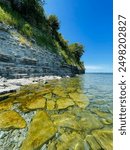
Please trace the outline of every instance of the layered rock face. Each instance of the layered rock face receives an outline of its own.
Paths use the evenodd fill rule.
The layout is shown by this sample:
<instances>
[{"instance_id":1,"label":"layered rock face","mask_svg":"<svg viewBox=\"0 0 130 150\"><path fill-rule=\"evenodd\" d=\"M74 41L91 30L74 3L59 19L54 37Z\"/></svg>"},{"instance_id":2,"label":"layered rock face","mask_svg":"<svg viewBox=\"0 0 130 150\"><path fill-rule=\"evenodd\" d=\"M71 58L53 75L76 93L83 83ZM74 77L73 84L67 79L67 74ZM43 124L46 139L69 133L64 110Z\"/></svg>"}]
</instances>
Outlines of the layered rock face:
<instances>
[{"instance_id":1,"label":"layered rock face","mask_svg":"<svg viewBox=\"0 0 130 150\"><path fill-rule=\"evenodd\" d=\"M13 27L0 23L0 76L2 76L8 78L12 78L31 77L40 76L51 75L68 76L72 76L76 74L83 73L84 71L79 70L77 67L71 66L65 63L64 59L60 56L50 51L48 48L44 47L44 48L37 45L34 40L30 41L29 41L18 33Z\"/></svg>"}]
</instances>

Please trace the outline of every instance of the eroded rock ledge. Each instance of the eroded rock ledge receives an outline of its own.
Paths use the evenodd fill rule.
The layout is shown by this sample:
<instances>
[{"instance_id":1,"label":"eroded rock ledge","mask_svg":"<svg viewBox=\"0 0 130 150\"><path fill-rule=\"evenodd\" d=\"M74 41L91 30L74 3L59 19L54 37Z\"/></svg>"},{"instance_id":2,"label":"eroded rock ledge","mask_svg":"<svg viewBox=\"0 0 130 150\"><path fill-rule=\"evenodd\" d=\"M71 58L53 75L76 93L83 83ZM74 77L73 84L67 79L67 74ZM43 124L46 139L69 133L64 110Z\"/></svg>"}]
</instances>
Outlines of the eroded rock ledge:
<instances>
[{"instance_id":1,"label":"eroded rock ledge","mask_svg":"<svg viewBox=\"0 0 130 150\"><path fill-rule=\"evenodd\" d=\"M0 76L8 78L13 78L32 77L36 77L48 75L69 76L73 76L76 74L84 73L84 70L79 70L77 67L66 64L62 57L57 54L50 52L49 48L44 47L44 48L39 46L32 40L28 40L24 37L19 34L16 29L3 23L0 23Z\"/></svg>"}]
</instances>

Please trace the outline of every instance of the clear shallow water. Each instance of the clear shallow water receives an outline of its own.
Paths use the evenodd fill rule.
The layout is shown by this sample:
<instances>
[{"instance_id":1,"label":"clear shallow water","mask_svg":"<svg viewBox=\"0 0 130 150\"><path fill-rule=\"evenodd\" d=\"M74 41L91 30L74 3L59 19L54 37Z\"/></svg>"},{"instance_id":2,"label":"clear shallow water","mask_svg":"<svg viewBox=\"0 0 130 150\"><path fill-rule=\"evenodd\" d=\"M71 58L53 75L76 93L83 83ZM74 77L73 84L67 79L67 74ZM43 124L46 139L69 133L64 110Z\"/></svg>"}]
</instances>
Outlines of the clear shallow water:
<instances>
[{"instance_id":1,"label":"clear shallow water","mask_svg":"<svg viewBox=\"0 0 130 150\"><path fill-rule=\"evenodd\" d=\"M0 123L0 133L5 134L4 138L0 138L0 142L4 146L2 150L6 149L10 149L10 147L17 147L13 150L25 150L28 145L33 149L34 144L38 147L42 145L46 146L46 150L55 150L56 146L58 150L68 149L77 150L94 150L103 149L112 150L112 131L113 125L112 114L112 74L86 74L71 78L64 78L60 80L56 80L50 81L46 84L40 83L32 85L24 86L19 90L15 93L12 93L7 99L0 103L0 110L7 112L3 113L0 113L0 120L3 120ZM13 146L12 142L14 135L16 140ZM6 133L3 128L10 128ZM17 146L22 145L22 149ZM10 130L14 130L14 132L10 132ZM13 111L11 110L13 105ZM24 118L21 120L21 116ZM15 121L14 117L17 117ZM7 139L7 135L8 137L8 142ZM41 145L38 145L39 142Z\"/></svg>"},{"instance_id":2,"label":"clear shallow water","mask_svg":"<svg viewBox=\"0 0 130 150\"><path fill-rule=\"evenodd\" d=\"M113 80L113 74L103 73L105 74L99 73L92 73L94 74L90 73L92 74L87 74L80 76L79 77L81 81L81 82L83 85L83 87L82 87L84 91L85 91L89 98L90 95L90 100L96 100L100 99L108 101L112 101L113 93L113 83L112 78ZM91 95L93 95L92 99L91 96Z\"/></svg>"}]
</instances>

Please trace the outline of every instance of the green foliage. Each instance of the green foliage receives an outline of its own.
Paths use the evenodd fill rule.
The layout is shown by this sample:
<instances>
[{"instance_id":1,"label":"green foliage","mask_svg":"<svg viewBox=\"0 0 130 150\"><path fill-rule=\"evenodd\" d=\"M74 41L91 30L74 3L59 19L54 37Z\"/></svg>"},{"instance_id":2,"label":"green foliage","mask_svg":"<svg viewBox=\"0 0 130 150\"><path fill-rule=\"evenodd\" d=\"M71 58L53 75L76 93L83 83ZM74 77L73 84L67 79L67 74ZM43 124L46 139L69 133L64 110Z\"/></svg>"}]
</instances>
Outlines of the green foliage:
<instances>
[{"instance_id":1,"label":"green foliage","mask_svg":"<svg viewBox=\"0 0 130 150\"><path fill-rule=\"evenodd\" d=\"M69 45L69 49L70 51L74 56L79 63L80 61L80 59L84 52L84 48L82 44L78 43L74 43L74 44Z\"/></svg>"},{"instance_id":2,"label":"green foliage","mask_svg":"<svg viewBox=\"0 0 130 150\"><path fill-rule=\"evenodd\" d=\"M41 26L45 19L44 11L42 5L43 4L41 0L10 0L11 4L11 7L18 12L24 17L24 19L28 21L32 24L38 25L38 26L40 25Z\"/></svg>"},{"instance_id":3,"label":"green foliage","mask_svg":"<svg viewBox=\"0 0 130 150\"><path fill-rule=\"evenodd\" d=\"M44 0L6 0L10 3L6 4L2 4L0 1L0 22L4 22L10 25L12 25L16 27L20 33L29 38L29 39L34 38L37 43L38 44L44 47L48 47L46 48L62 56L66 62L67 63L71 65L76 66L82 69L84 68L84 64L80 61L80 59L84 52L84 48L82 44L76 43L69 45L67 40L65 40L61 33L58 32L58 31L60 27L60 23L56 15L51 15L47 18L44 12L43 6L44 2ZM22 40L24 43L23 39Z\"/></svg>"},{"instance_id":4,"label":"green foliage","mask_svg":"<svg viewBox=\"0 0 130 150\"><path fill-rule=\"evenodd\" d=\"M52 30L52 31L56 31L60 28L60 24L58 20L57 16L53 15L50 15L48 18L48 22Z\"/></svg>"},{"instance_id":5,"label":"green foliage","mask_svg":"<svg viewBox=\"0 0 130 150\"><path fill-rule=\"evenodd\" d=\"M21 32L28 37L32 37L33 33L32 31L32 27L27 23L25 23L21 29Z\"/></svg>"}]
</instances>

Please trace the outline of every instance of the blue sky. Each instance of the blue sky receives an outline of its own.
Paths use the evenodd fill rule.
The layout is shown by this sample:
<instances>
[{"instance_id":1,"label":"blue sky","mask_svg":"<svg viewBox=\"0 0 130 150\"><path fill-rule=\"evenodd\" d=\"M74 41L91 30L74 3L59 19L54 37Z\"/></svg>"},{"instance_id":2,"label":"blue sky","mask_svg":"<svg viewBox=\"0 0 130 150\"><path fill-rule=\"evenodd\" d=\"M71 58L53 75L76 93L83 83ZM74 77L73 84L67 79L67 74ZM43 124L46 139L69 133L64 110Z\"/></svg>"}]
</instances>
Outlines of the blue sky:
<instances>
[{"instance_id":1,"label":"blue sky","mask_svg":"<svg viewBox=\"0 0 130 150\"><path fill-rule=\"evenodd\" d=\"M112 72L112 46L113 48L112 41L112 19L113 21L112 14L112 0L59 0L46 0L46 4L44 7L47 15L53 14L57 15L61 24L60 30L59 31L61 32L65 39L70 41L70 43L77 42L79 42L83 44L85 48L85 52L81 59L84 61L86 67L86 71L89 72Z\"/></svg>"}]
</instances>

